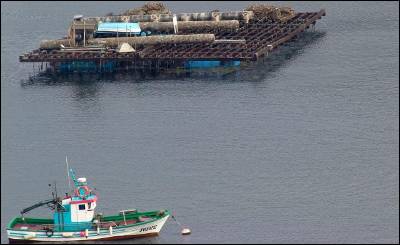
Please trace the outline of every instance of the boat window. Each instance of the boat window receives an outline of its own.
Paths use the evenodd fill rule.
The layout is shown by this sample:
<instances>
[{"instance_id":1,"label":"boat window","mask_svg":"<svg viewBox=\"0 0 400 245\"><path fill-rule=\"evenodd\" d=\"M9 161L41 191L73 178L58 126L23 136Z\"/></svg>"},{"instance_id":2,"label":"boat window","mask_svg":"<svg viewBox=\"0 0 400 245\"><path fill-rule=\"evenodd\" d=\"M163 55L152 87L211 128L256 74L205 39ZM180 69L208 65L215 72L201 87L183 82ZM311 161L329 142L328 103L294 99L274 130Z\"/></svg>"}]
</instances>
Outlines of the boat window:
<instances>
[{"instance_id":1,"label":"boat window","mask_svg":"<svg viewBox=\"0 0 400 245\"><path fill-rule=\"evenodd\" d=\"M80 204L79 206L79 210L85 210L85 204Z\"/></svg>"}]
</instances>

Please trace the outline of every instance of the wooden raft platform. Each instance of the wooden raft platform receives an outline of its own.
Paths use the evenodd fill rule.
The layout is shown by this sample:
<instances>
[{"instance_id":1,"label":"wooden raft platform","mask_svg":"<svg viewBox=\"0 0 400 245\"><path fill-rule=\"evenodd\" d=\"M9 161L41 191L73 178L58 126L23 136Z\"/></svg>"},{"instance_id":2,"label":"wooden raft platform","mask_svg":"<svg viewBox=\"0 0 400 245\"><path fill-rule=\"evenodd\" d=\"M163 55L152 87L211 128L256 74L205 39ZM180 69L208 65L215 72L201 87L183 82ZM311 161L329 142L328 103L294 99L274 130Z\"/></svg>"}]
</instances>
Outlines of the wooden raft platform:
<instances>
[{"instance_id":1,"label":"wooden raft platform","mask_svg":"<svg viewBox=\"0 0 400 245\"><path fill-rule=\"evenodd\" d=\"M195 33L211 33L215 35L216 41L211 43L181 44L160 44L136 48L136 52L130 53L119 53L112 50L95 52L90 50L77 52L55 50L49 51L37 49L24 54L19 57L20 62L48 62L52 64L59 62L84 61L94 61L100 64L106 61L114 61L128 63L134 65L145 62L149 62L156 63L160 66L166 66L188 60L214 60L227 61L231 60L250 61L255 61L269 54L269 52L292 39L316 23L316 21L326 14L324 8L317 12L308 12L298 13L291 19L286 22L279 22L266 18L257 20L253 19L248 23L240 22L240 28L236 31L217 31L203 30ZM193 32L188 33L182 32L178 34L193 34Z\"/></svg>"}]
</instances>

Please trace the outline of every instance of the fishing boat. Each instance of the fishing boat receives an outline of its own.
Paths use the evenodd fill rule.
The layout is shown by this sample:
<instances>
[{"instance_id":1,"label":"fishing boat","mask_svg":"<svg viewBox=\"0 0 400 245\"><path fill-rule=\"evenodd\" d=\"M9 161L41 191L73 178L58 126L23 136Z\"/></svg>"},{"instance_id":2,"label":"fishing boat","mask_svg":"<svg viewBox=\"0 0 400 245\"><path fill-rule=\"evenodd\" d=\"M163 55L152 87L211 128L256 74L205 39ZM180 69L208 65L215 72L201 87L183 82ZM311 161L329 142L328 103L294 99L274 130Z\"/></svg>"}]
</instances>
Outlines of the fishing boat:
<instances>
[{"instance_id":1,"label":"fishing boat","mask_svg":"<svg viewBox=\"0 0 400 245\"><path fill-rule=\"evenodd\" d=\"M86 178L76 178L73 169L68 167L68 181L73 180L74 186L70 193L65 193L65 197L58 197L56 187L52 193L53 198L48 200L42 201L22 210L20 215L11 220L7 226L7 233L10 243L25 242L75 242L105 240L129 239L138 237L158 235L161 229L171 214L168 210L159 210L140 212L135 209L122 210L118 214L111 216L104 216L100 213L96 213L95 209L97 205L98 198L96 194L87 184ZM53 219L24 217L26 213L34 209L46 205L53 210Z\"/></svg>"}]
</instances>

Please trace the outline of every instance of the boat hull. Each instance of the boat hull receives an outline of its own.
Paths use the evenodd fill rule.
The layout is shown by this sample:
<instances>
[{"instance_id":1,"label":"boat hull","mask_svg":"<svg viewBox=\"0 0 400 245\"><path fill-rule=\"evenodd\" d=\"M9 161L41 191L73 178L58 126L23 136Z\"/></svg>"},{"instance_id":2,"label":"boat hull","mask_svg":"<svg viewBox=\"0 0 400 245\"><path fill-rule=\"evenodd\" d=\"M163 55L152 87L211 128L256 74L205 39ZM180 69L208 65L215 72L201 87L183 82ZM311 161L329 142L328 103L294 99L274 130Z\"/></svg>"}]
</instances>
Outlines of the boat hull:
<instances>
[{"instance_id":1,"label":"boat hull","mask_svg":"<svg viewBox=\"0 0 400 245\"><path fill-rule=\"evenodd\" d=\"M90 230L85 233L85 231L67 232L55 232L50 236L42 231L23 231L7 230L9 241L11 243L43 242L49 242L54 243L63 242L74 242L93 241L116 240L121 240L158 235L161 229L169 217L169 215L167 215L162 218L141 224L130 226L123 226L114 228L110 231L109 229L94 230ZM66 237L67 235L71 237Z\"/></svg>"}]
</instances>

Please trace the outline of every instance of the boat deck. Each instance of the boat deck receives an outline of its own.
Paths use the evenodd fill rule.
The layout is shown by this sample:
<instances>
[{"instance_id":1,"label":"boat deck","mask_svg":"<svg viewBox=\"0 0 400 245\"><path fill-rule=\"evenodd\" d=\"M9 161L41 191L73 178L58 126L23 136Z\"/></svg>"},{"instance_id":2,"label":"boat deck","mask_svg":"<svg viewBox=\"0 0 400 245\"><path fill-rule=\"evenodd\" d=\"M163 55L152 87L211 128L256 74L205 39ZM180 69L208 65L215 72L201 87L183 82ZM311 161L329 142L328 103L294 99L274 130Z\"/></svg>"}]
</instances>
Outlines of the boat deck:
<instances>
[{"instance_id":1,"label":"boat deck","mask_svg":"<svg viewBox=\"0 0 400 245\"><path fill-rule=\"evenodd\" d=\"M41 224L32 224L22 223L18 223L13 227L12 227L13 229L18 230L22 230L37 231L44 230L45 225Z\"/></svg>"},{"instance_id":2,"label":"boat deck","mask_svg":"<svg viewBox=\"0 0 400 245\"><path fill-rule=\"evenodd\" d=\"M100 223L99 226L102 229L107 229L111 226L116 227L135 224L152 220L154 217L141 216L138 218L128 218L124 221L125 220L119 220L103 222ZM36 231L42 231L46 230L50 228L54 228L54 224L44 223L30 223L24 222L22 223L17 223L12 227L10 227L14 230ZM96 227L93 223L93 231L94 229L95 231Z\"/></svg>"}]
</instances>

